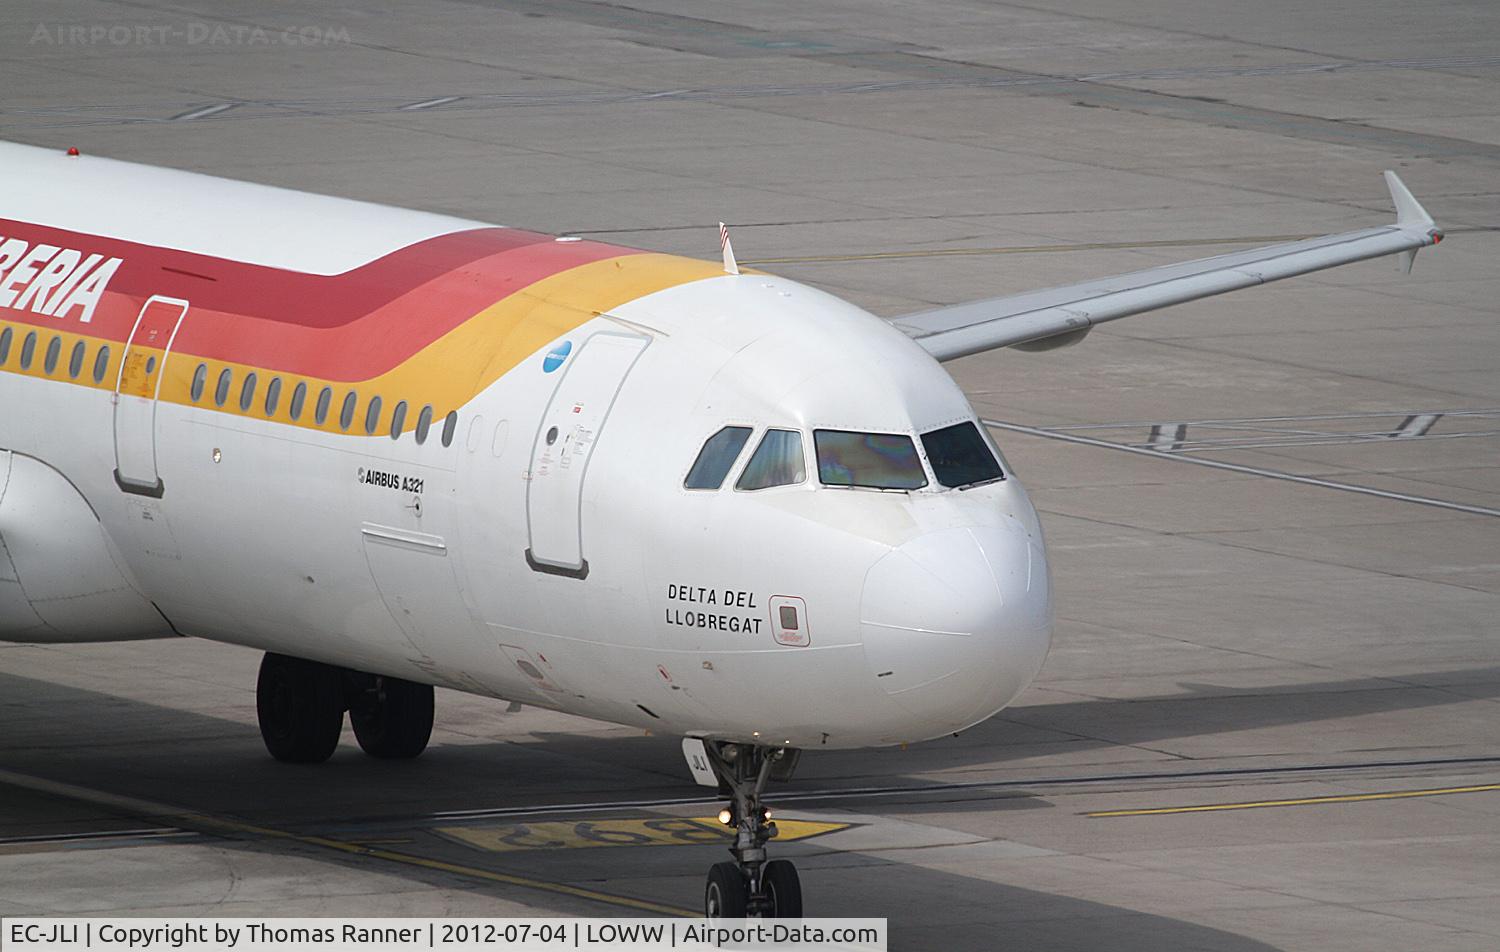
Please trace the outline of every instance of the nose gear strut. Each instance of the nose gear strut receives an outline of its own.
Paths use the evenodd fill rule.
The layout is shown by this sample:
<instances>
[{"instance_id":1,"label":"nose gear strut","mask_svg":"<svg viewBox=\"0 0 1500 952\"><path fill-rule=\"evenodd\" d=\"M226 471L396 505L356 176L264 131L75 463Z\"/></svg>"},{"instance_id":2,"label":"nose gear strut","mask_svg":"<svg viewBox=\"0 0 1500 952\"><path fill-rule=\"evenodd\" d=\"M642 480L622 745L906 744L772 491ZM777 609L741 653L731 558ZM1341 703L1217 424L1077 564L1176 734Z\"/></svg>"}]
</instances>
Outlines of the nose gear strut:
<instances>
[{"instance_id":1,"label":"nose gear strut","mask_svg":"<svg viewBox=\"0 0 1500 952\"><path fill-rule=\"evenodd\" d=\"M704 743L722 795L729 799L729 804L720 814L720 820L735 830L735 839L729 849L734 861L715 864L710 870L705 891L705 915L711 920L723 918L799 918L803 915L800 881L793 863L783 860L767 861L766 844L778 834L769 811L760 800L769 780L789 780L800 756L800 750L747 744L708 742Z\"/></svg>"}]
</instances>

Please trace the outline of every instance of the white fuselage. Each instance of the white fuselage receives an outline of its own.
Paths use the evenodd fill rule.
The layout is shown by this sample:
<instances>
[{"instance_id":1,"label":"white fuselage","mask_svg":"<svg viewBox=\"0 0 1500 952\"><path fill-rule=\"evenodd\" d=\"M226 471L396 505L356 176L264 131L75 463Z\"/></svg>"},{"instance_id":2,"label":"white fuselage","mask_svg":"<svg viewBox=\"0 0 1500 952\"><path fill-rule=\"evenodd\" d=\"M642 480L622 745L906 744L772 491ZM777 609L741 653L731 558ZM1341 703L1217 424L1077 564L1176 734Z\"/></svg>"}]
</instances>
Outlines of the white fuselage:
<instances>
[{"instance_id":1,"label":"white fuselage","mask_svg":"<svg viewBox=\"0 0 1500 952\"><path fill-rule=\"evenodd\" d=\"M1038 519L1015 475L960 490L940 487L919 435L975 417L960 388L932 357L880 319L818 290L779 278L750 274L693 278L631 298L548 333L512 365L475 379L446 447L438 417L426 442L353 427L297 425L255 410L275 367L265 368L249 412L226 412L212 402L131 396L115 363L101 385L84 386L68 374L69 336L56 369L44 373L45 346L53 331L88 337L91 326L0 307L13 338L0 380L0 638L24 641L84 641L181 633L416 680L664 732L810 748L874 746L920 740L964 729L1008 705L1041 668L1052 622L1049 575ZM922 456L927 485L907 492L822 485L814 430L909 435ZM800 482L747 492L734 485L767 427L797 432L808 470ZM706 439L728 425L753 431L719 490L684 489L685 478ZM325 200L178 173L158 173L202 204L172 214L214 216L217 198L255 188L286 207ZM360 211L346 227L321 219L325 242L339 246L337 227L369 236L370 224L416 214L344 203ZM201 357L161 347L163 388L192 377ZM166 228L151 244L230 259L209 233L172 245ZM118 208L87 231L142 242ZM81 221L47 222L42 210L0 210L0 218L83 231ZM160 480L160 493L133 491L116 474L133 465ZM107 163L90 187L102 193L138 167ZM33 328L41 334L29 370L18 367L20 342ZM419 232L479 227L423 216ZM187 292L155 291L187 303L181 326L201 318ZM487 361L437 363L461 377ZM70 520L62 542L48 539L49 520ZM231 214L218 230L258 227ZM301 270L336 274L351 261ZM146 293L116 305L139 312Z\"/></svg>"}]
</instances>

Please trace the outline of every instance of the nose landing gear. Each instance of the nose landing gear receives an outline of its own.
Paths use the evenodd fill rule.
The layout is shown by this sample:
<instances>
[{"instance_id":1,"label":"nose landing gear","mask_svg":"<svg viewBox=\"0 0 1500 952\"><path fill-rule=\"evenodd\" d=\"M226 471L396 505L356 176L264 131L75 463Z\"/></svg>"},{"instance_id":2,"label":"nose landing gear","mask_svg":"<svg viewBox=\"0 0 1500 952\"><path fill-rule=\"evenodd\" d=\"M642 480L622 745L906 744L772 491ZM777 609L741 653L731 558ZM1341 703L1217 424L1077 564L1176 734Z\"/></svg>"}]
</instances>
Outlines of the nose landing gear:
<instances>
[{"instance_id":1,"label":"nose landing gear","mask_svg":"<svg viewBox=\"0 0 1500 952\"><path fill-rule=\"evenodd\" d=\"M800 880L793 863L783 860L767 861L766 844L778 834L769 810L760 801L768 780L789 780L801 752L795 749L726 743L707 743L705 747L722 793L731 801L720 814L720 821L735 829L735 840L730 849L734 861L718 863L711 867L705 889L705 915L711 920L723 918L800 918L803 914Z\"/></svg>"}]
</instances>

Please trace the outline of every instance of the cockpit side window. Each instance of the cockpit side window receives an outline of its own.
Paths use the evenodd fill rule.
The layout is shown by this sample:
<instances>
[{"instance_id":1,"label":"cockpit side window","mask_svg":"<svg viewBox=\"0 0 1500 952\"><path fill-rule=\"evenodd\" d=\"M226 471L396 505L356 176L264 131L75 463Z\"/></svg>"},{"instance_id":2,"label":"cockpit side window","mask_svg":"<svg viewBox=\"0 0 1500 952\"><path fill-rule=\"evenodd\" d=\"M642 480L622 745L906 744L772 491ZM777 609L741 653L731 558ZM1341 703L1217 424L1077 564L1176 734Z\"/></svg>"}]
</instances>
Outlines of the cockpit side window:
<instances>
[{"instance_id":1,"label":"cockpit side window","mask_svg":"<svg viewBox=\"0 0 1500 952\"><path fill-rule=\"evenodd\" d=\"M742 426L725 426L706 441L688 474L684 483L685 489L717 490L738 458L751 433L751 428Z\"/></svg>"},{"instance_id":2,"label":"cockpit side window","mask_svg":"<svg viewBox=\"0 0 1500 952\"><path fill-rule=\"evenodd\" d=\"M821 483L831 486L856 487L895 490L913 490L927 485L927 478L911 438L902 434L882 434L829 430L815 430L814 435Z\"/></svg>"},{"instance_id":3,"label":"cockpit side window","mask_svg":"<svg viewBox=\"0 0 1500 952\"><path fill-rule=\"evenodd\" d=\"M756 490L800 483L807 478L801 432L793 430L767 429L759 445L737 481L736 490Z\"/></svg>"},{"instance_id":4,"label":"cockpit side window","mask_svg":"<svg viewBox=\"0 0 1500 952\"><path fill-rule=\"evenodd\" d=\"M921 438L929 462L939 483L946 487L966 487L1003 478L1002 468L974 423L968 421L925 433Z\"/></svg>"}]
</instances>

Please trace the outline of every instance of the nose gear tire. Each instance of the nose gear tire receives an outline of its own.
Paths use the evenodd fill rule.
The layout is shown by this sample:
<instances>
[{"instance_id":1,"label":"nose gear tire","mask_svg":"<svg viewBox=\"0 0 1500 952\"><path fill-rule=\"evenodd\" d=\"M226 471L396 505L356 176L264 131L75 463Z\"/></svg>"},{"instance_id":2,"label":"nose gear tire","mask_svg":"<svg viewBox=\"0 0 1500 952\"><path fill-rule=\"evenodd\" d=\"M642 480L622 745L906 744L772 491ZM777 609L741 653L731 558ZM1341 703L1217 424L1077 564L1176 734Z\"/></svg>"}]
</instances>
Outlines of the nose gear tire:
<instances>
[{"instance_id":1,"label":"nose gear tire","mask_svg":"<svg viewBox=\"0 0 1500 952\"><path fill-rule=\"evenodd\" d=\"M706 917L711 921L728 918L746 918L748 899L748 884L735 863L726 861L714 864L710 869L705 890L704 908Z\"/></svg>"},{"instance_id":2,"label":"nose gear tire","mask_svg":"<svg viewBox=\"0 0 1500 952\"><path fill-rule=\"evenodd\" d=\"M769 906L768 916L772 918L802 918L803 910L800 878L793 863L786 860L773 860L766 864L762 872L762 888Z\"/></svg>"}]
</instances>

